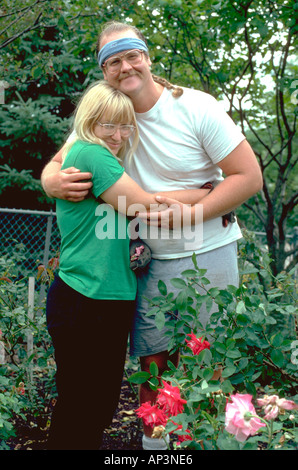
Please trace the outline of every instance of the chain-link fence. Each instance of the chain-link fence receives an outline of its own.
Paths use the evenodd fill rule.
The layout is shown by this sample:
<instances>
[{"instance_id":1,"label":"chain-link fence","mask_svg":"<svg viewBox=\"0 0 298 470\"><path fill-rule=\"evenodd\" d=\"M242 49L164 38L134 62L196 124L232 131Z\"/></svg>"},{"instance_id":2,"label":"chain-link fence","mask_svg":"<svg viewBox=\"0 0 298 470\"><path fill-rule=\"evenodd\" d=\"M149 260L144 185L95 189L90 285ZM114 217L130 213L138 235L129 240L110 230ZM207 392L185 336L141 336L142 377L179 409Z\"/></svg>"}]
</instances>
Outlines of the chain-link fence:
<instances>
[{"instance_id":1,"label":"chain-link fence","mask_svg":"<svg viewBox=\"0 0 298 470\"><path fill-rule=\"evenodd\" d=\"M12 255L21 260L22 270L28 274L36 275L38 264L47 265L49 259L57 255L60 243L60 234L57 225L56 216L54 212L38 211L0 208L0 255Z\"/></svg>"},{"instance_id":2,"label":"chain-link fence","mask_svg":"<svg viewBox=\"0 0 298 470\"><path fill-rule=\"evenodd\" d=\"M60 239L60 234L57 226L56 215L54 211L39 211L16 209L0 208L0 256L4 254L15 255L22 254L21 266L24 273L36 276L38 264L47 265L48 261L59 253ZM298 231L294 230L293 234L288 235L288 248L290 252L297 244L297 239ZM262 243L266 244L265 232L255 232Z\"/></svg>"}]
</instances>

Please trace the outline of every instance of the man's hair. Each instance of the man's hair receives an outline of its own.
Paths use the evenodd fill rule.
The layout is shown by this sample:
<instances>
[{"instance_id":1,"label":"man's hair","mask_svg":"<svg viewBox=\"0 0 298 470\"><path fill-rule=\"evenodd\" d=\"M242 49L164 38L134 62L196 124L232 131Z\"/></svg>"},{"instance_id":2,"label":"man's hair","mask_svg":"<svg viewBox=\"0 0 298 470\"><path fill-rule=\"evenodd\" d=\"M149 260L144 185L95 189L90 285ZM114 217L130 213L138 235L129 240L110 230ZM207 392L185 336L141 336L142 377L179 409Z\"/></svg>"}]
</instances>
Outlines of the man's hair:
<instances>
[{"instance_id":1,"label":"man's hair","mask_svg":"<svg viewBox=\"0 0 298 470\"><path fill-rule=\"evenodd\" d=\"M137 27L116 21L111 21L106 23L100 33L97 42L96 50L98 55L101 47L100 46L103 37L108 36L116 32L120 32L129 30L135 33L136 36L144 42L148 47L147 41L145 37ZM160 84L169 90L172 90L173 97L177 98L183 94L183 88L173 85L164 78L157 76L152 74L153 79L155 82Z\"/></svg>"},{"instance_id":2,"label":"man's hair","mask_svg":"<svg viewBox=\"0 0 298 470\"><path fill-rule=\"evenodd\" d=\"M108 36L116 32L120 32L129 30L135 33L137 37L143 41L147 46L147 41L146 39L139 29L134 26L123 23L116 21L111 21L107 23L106 23L102 29L99 35L97 42L96 50L98 54L100 50L100 45L101 41L104 36Z\"/></svg>"}]
</instances>

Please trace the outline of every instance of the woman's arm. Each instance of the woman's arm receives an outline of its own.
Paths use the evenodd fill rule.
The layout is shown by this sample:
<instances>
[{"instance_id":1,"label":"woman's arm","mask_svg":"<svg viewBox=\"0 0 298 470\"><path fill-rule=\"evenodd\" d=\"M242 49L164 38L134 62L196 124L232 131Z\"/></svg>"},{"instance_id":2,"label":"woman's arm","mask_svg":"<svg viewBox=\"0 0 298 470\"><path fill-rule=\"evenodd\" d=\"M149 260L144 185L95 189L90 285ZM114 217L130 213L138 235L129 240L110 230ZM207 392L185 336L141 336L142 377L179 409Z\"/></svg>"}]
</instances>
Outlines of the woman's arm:
<instances>
[{"instance_id":1,"label":"woman's arm","mask_svg":"<svg viewBox=\"0 0 298 470\"><path fill-rule=\"evenodd\" d=\"M60 199L65 199L73 202L77 202L81 201L88 196L89 191L92 187L92 182L87 180L91 180L93 174L89 172L80 172L80 170L74 167L61 170L62 162L63 146L45 167L41 176L41 183L46 194L50 197L54 197ZM196 189L194 190L183 190L159 192L155 194L158 194L177 200L182 203L193 205L203 198L209 191L204 189Z\"/></svg>"},{"instance_id":2,"label":"woman's arm","mask_svg":"<svg viewBox=\"0 0 298 470\"><path fill-rule=\"evenodd\" d=\"M164 205L158 209L157 208L158 203L156 197L159 195L171 198L175 203L178 202L191 205L195 204L205 196L211 190L207 189L180 190L156 193L152 194L145 191L126 173L123 174L116 183L115 183L103 193L100 196L102 200L111 205L120 212L124 212L130 216L134 216L136 212L139 212L143 210L163 210L168 206ZM125 203L125 211L124 208L124 201Z\"/></svg>"},{"instance_id":3,"label":"woman's arm","mask_svg":"<svg viewBox=\"0 0 298 470\"><path fill-rule=\"evenodd\" d=\"M146 210L150 211L150 209L158 210L158 204L154 194L146 193L125 171L120 178L111 186L100 195L100 198L105 202L113 206L117 211L134 217L136 213Z\"/></svg>"}]
</instances>

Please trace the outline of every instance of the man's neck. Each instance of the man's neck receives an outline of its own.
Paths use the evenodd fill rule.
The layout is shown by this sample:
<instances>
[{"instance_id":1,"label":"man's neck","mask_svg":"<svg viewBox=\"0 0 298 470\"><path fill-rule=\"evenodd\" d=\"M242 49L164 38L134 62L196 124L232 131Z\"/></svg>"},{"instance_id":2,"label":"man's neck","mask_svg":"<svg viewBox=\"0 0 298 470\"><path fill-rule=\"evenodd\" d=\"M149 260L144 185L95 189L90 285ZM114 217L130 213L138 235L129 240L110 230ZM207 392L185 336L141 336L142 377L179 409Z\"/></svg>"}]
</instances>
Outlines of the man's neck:
<instances>
[{"instance_id":1,"label":"man's neck","mask_svg":"<svg viewBox=\"0 0 298 470\"><path fill-rule=\"evenodd\" d=\"M130 97L133 103L135 112L140 113L144 113L150 110L156 103L160 97L163 91L163 86L157 83L152 81L152 83L150 87L143 89L138 93Z\"/></svg>"}]
</instances>

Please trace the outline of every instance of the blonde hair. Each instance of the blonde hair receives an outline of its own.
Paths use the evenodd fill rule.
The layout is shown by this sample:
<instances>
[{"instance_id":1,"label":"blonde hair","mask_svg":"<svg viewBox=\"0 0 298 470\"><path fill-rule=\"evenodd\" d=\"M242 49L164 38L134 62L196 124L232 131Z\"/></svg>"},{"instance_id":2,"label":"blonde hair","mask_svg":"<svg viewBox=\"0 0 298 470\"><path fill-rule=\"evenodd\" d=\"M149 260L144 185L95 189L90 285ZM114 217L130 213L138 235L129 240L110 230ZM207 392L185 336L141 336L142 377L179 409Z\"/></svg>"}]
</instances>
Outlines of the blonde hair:
<instances>
[{"instance_id":1,"label":"blonde hair","mask_svg":"<svg viewBox=\"0 0 298 470\"><path fill-rule=\"evenodd\" d=\"M97 55L101 48L101 42L104 37L112 34L121 32L126 31L132 31L136 36L147 44L146 38L144 36L138 28L132 25L127 24L116 21L111 21L106 23L102 29L100 34L99 34L96 46ZM155 82L161 85L171 91L174 98L179 98L183 93L183 88L172 84L164 78L152 74L152 77Z\"/></svg>"},{"instance_id":2,"label":"blonde hair","mask_svg":"<svg viewBox=\"0 0 298 470\"><path fill-rule=\"evenodd\" d=\"M63 160L76 140L80 140L100 145L105 147L111 151L107 145L103 140L96 136L94 131L97 122L100 122L104 118L106 122L110 122L116 124L130 124L136 127L131 147L128 141L125 141L117 156L115 156L121 163L126 155L130 158L138 145L139 135L133 105L129 97L111 86L105 81L98 81L91 85L83 94L79 102L75 112L73 128L77 136L67 144L63 153Z\"/></svg>"}]
</instances>

